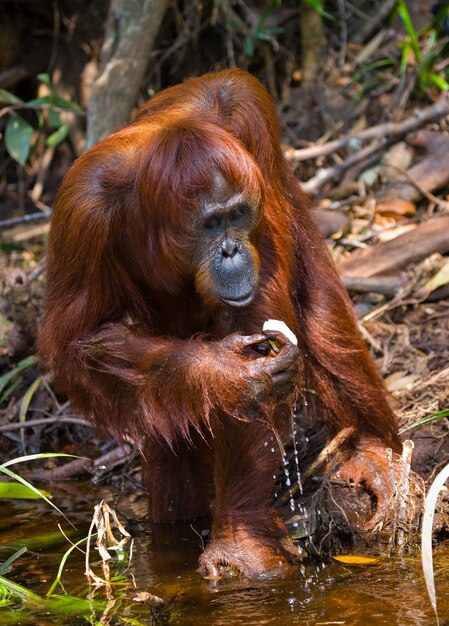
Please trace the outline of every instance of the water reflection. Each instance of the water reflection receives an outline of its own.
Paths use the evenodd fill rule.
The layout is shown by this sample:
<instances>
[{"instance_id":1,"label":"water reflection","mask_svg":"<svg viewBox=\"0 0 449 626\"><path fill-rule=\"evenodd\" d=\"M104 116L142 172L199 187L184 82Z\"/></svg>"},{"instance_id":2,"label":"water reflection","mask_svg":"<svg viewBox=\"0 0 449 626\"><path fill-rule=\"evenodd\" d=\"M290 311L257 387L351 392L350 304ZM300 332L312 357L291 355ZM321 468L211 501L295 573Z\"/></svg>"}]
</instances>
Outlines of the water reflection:
<instances>
[{"instance_id":1,"label":"water reflection","mask_svg":"<svg viewBox=\"0 0 449 626\"><path fill-rule=\"evenodd\" d=\"M127 526L135 536L134 555L131 569L137 589L131 583L117 591L118 601L105 618L100 614L95 615L95 619L111 626L123 623L122 616L146 626L293 626L297 625L398 626L429 626L435 623L424 586L419 559L383 560L372 566L347 566L330 560L306 563L293 579L249 582L238 580L205 581L196 571L202 533L208 525L199 521L192 525L149 527L144 519L145 502L141 499L119 506L119 517L126 523L126 518L142 521ZM0 544L21 540L33 547L34 553L17 563L12 574L14 580L31 588L34 592L45 595L57 571L61 556L67 547L65 540L51 545L36 546L32 541L47 532L57 531L58 516L45 505L24 503L0 505ZM81 526L79 536L83 535L94 506L106 493L96 494L91 490L87 498L85 492L75 504L72 496L66 499L64 511ZM449 598L445 593L449 580L449 547L440 547L435 558L438 569L436 579L441 622L449 616ZM88 591L83 574L83 555L73 553L62 578L67 593L85 597ZM161 612L152 614L149 609L133 602L136 592L147 591L164 598L165 606ZM68 626L89 623L79 617L48 622L28 611L29 621L21 619L22 624L62 623ZM61 507L61 499L55 493L55 500Z\"/></svg>"}]
</instances>

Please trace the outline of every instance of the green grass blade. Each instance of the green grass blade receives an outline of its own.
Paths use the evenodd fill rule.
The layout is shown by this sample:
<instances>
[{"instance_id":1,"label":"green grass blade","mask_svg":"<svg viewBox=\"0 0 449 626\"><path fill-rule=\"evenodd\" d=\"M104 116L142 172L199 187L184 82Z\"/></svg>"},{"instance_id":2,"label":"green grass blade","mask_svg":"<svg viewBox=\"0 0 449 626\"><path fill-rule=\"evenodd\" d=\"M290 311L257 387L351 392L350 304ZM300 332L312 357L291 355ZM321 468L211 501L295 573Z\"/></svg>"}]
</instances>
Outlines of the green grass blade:
<instances>
[{"instance_id":1,"label":"green grass blade","mask_svg":"<svg viewBox=\"0 0 449 626\"><path fill-rule=\"evenodd\" d=\"M52 595L54 590L58 584L60 584L61 577L67 560L72 551L77 548L81 544L87 541L87 537L85 537L80 540L71 546L64 554L61 560L56 577L53 583L48 591L46 595L47 597Z\"/></svg>"},{"instance_id":2,"label":"green grass blade","mask_svg":"<svg viewBox=\"0 0 449 626\"><path fill-rule=\"evenodd\" d=\"M79 458L83 458L78 456L70 454L64 453L38 453L36 454L24 455L7 461L0 465L0 469L6 467L19 463L31 461L36 460L40 460L48 458L60 457Z\"/></svg>"},{"instance_id":3,"label":"green grass blade","mask_svg":"<svg viewBox=\"0 0 449 626\"><path fill-rule=\"evenodd\" d=\"M12 555L3 563L0 566L0 575L3 575L8 573L11 571L13 562L19 558L25 553L28 552L27 547L23 546L23 547L19 549Z\"/></svg>"},{"instance_id":4,"label":"green grass blade","mask_svg":"<svg viewBox=\"0 0 449 626\"><path fill-rule=\"evenodd\" d=\"M4 586L11 594L20 598L25 601L37 604L41 604L45 601L41 597L28 590L28 589L0 575L0 585Z\"/></svg>"},{"instance_id":5,"label":"green grass blade","mask_svg":"<svg viewBox=\"0 0 449 626\"><path fill-rule=\"evenodd\" d=\"M414 27L408 10L406 5L405 0L398 0L397 10L400 17L405 27L407 33L410 39L411 45L415 58L416 63L420 65L421 56L417 34Z\"/></svg>"},{"instance_id":6,"label":"green grass blade","mask_svg":"<svg viewBox=\"0 0 449 626\"><path fill-rule=\"evenodd\" d=\"M38 389L41 383L41 379L39 376L30 386L27 390L23 396L20 404L19 415L19 422L26 422L26 415L31 401L34 395ZM22 447L25 452L26 445L25 444L25 432L22 428L20 432Z\"/></svg>"},{"instance_id":7,"label":"green grass blade","mask_svg":"<svg viewBox=\"0 0 449 626\"><path fill-rule=\"evenodd\" d=\"M42 490L38 490L38 494L33 491L29 487L18 482L0 482L0 499L38 499L44 496L51 497L51 495L49 492Z\"/></svg>"},{"instance_id":8,"label":"green grass blade","mask_svg":"<svg viewBox=\"0 0 449 626\"><path fill-rule=\"evenodd\" d=\"M33 397L40 385L42 380L39 376L30 386L24 395L21 401L19 413L19 421L24 422L26 418L26 414L28 410L31 401Z\"/></svg>"},{"instance_id":9,"label":"green grass blade","mask_svg":"<svg viewBox=\"0 0 449 626\"><path fill-rule=\"evenodd\" d=\"M51 502L49 498L45 496L42 492L20 476L10 470L4 464L0 467L0 471L4 473L10 477L26 486L34 492L56 510L59 514L63 516L70 525L75 528L73 524L67 517L55 504Z\"/></svg>"},{"instance_id":10,"label":"green grass blade","mask_svg":"<svg viewBox=\"0 0 449 626\"><path fill-rule=\"evenodd\" d=\"M399 435L400 434L421 426L425 425L434 421L438 419L449 417L449 410L447 409L435 413L418 420L400 431Z\"/></svg>"},{"instance_id":11,"label":"green grass blade","mask_svg":"<svg viewBox=\"0 0 449 626\"><path fill-rule=\"evenodd\" d=\"M38 362L38 356L32 355L20 361L16 367L0 377L0 392L2 392L6 385L14 378L22 373L27 369Z\"/></svg>"},{"instance_id":12,"label":"green grass blade","mask_svg":"<svg viewBox=\"0 0 449 626\"><path fill-rule=\"evenodd\" d=\"M332 21L335 21L335 17L331 14L327 12L324 8L323 2L319 0L303 0L308 4L318 13L323 17L324 17Z\"/></svg>"},{"instance_id":13,"label":"green grass blade","mask_svg":"<svg viewBox=\"0 0 449 626\"><path fill-rule=\"evenodd\" d=\"M444 79L440 76L435 73L431 73L428 78L429 82L430 83L437 87L440 91L448 91L449 89L449 83Z\"/></svg>"}]
</instances>

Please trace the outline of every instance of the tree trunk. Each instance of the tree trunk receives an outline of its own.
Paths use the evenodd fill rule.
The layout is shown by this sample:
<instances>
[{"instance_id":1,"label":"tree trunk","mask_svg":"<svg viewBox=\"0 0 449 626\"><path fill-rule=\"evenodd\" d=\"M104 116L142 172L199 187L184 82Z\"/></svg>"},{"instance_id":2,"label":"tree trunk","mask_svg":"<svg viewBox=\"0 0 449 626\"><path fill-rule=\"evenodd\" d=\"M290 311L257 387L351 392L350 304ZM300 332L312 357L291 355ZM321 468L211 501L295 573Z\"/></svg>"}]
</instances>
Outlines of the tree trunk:
<instances>
[{"instance_id":1,"label":"tree trunk","mask_svg":"<svg viewBox=\"0 0 449 626\"><path fill-rule=\"evenodd\" d=\"M86 147L89 148L102 138L125 124L129 119L137 98L139 88L146 69L149 55L152 49L168 4L168 0L111 0L105 36L100 57L100 73L93 85L91 97L88 105Z\"/></svg>"},{"instance_id":2,"label":"tree trunk","mask_svg":"<svg viewBox=\"0 0 449 626\"><path fill-rule=\"evenodd\" d=\"M302 42L301 46L302 62L302 86L306 94L310 93L312 87L314 82L325 42L325 37L322 17L317 10L310 5L306 0L300 0L300 22L301 38Z\"/></svg>"}]
</instances>

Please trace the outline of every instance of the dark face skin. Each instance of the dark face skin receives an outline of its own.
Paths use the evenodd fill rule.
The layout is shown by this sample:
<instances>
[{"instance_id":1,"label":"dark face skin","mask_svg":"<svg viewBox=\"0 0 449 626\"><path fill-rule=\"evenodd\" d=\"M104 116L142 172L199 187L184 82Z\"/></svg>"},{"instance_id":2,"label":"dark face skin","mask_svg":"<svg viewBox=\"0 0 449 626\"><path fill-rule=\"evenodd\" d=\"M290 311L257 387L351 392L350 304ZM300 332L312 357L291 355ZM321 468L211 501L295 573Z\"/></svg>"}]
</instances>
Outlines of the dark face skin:
<instances>
[{"instance_id":1,"label":"dark face skin","mask_svg":"<svg viewBox=\"0 0 449 626\"><path fill-rule=\"evenodd\" d=\"M223 305L240 308L249 305L254 298L257 289L259 259L254 245L260 220L260 209L252 198L234 191L228 184L221 174L217 173L214 178L214 187L204 200L195 225L194 243L192 253L196 267L195 276L195 288L207 306Z\"/></svg>"}]
</instances>

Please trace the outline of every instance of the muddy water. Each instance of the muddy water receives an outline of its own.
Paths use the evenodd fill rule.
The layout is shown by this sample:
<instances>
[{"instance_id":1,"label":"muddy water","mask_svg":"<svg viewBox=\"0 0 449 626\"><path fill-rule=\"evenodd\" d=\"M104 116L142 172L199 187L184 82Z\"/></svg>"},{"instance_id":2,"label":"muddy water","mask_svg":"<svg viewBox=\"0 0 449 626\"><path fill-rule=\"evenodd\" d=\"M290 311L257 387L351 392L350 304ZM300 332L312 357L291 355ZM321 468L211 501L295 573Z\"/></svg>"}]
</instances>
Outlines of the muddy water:
<instances>
[{"instance_id":1,"label":"muddy water","mask_svg":"<svg viewBox=\"0 0 449 626\"><path fill-rule=\"evenodd\" d=\"M305 563L295 576L289 579L251 582L238 580L205 581L195 572L196 560L200 550L201 525L150 529L144 520L145 504L142 498L133 502L120 499L118 515L135 537L132 564L123 582L113 586L113 596L108 602L102 589L92 593L84 577L84 556L76 550L69 558L62 579L66 593L91 602L88 608L72 608L61 613L61 608L50 606L0 609L0 624L33 624L40 626L51 624L124 624L198 626L225 626L348 625L429 626L436 623L425 591L419 559L382 559L372 566L345 566L330 559ZM26 545L30 552L19 559L7 577L44 597L56 575L61 557L70 544L59 534L57 524L62 519L44 503L20 502L0 504L0 562L4 561L19 546ZM53 491L55 501L79 529L70 537L74 541L86 535L94 504L104 497L113 505L112 498L101 488L65 486ZM437 589L441 623L449 625L449 548L440 547L435 556ZM138 592L145 591L157 595L165 601L162 609L154 610L133 600ZM69 532L69 524L62 522L64 529ZM63 595L60 586L56 592Z\"/></svg>"}]
</instances>

